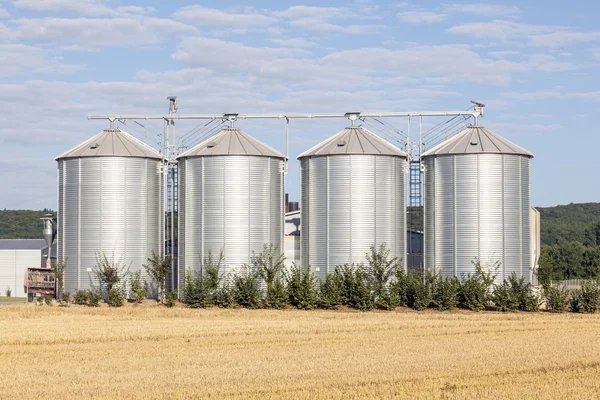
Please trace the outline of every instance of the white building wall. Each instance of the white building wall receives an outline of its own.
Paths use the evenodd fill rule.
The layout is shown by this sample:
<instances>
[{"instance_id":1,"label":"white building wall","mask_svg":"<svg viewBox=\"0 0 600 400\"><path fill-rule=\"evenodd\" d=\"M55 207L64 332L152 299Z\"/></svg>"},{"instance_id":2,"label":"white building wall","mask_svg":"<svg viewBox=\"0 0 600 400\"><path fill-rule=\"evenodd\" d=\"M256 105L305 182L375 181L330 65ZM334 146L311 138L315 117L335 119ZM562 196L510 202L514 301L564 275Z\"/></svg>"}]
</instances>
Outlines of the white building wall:
<instances>
[{"instance_id":1,"label":"white building wall","mask_svg":"<svg viewBox=\"0 0 600 400\"><path fill-rule=\"evenodd\" d=\"M10 287L13 297L26 297L24 289L24 276L27 267L40 268L41 250L37 250L0 250L0 296L4 296L7 288Z\"/></svg>"}]
</instances>

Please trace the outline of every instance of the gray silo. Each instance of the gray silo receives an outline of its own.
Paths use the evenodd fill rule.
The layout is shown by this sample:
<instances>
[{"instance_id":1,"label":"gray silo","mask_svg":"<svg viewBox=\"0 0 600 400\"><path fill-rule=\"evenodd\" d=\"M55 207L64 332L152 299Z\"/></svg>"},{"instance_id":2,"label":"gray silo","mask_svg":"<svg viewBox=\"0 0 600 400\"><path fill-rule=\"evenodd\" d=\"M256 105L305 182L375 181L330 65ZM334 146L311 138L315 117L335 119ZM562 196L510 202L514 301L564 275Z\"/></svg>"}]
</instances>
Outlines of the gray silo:
<instances>
[{"instance_id":1,"label":"gray silo","mask_svg":"<svg viewBox=\"0 0 600 400\"><path fill-rule=\"evenodd\" d=\"M162 156L155 150L122 130L106 130L57 157L59 178L58 209L58 259L67 262L65 274L65 290L71 292L89 288L97 254L104 254L110 259L123 263L133 272L140 270L144 273L143 266L152 252L161 253L163 246L163 183L161 171Z\"/></svg>"},{"instance_id":2,"label":"gray silo","mask_svg":"<svg viewBox=\"0 0 600 400\"><path fill-rule=\"evenodd\" d=\"M324 279L327 273L332 273L337 265L366 263L366 255L372 245L385 244L390 250L391 255L406 261L406 176L407 154L381 138L361 127L349 127L300 155L301 171L301 262L304 269L310 267L317 277Z\"/></svg>"},{"instance_id":3,"label":"gray silo","mask_svg":"<svg viewBox=\"0 0 600 400\"><path fill-rule=\"evenodd\" d=\"M497 282L501 281L512 273L525 277L526 281L531 281L532 270L530 248L530 163L532 154L485 128L478 126L471 126L424 153L422 157L425 171L424 176L425 267L427 271L439 273L443 276L455 276L462 278L475 272L473 261L477 259L485 266L499 263Z\"/></svg>"},{"instance_id":4,"label":"gray silo","mask_svg":"<svg viewBox=\"0 0 600 400\"><path fill-rule=\"evenodd\" d=\"M227 128L178 156L179 184L179 283L182 289L186 274L199 270L199 261L205 258L211 249L216 258L221 251L225 253L221 273L229 274L246 264L250 264L253 252L260 253L264 245L272 244L283 253L284 155L236 128Z\"/></svg>"}]
</instances>

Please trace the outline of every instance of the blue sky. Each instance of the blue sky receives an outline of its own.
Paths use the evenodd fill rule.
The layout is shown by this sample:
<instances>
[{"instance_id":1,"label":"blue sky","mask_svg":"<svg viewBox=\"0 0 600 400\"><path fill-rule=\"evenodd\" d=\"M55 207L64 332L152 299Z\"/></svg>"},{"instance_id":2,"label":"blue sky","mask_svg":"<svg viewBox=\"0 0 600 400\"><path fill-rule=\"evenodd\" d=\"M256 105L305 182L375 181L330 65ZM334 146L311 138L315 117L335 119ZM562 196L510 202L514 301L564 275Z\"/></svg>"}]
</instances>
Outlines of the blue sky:
<instances>
[{"instance_id":1,"label":"blue sky","mask_svg":"<svg viewBox=\"0 0 600 400\"><path fill-rule=\"evenodd\" d=\"M577 8L563 1L494 2L308 1L235 1L0 0L0 144L4 156L0 161L0 208L56 208L56 156L108 126L106 121L87 121L88 114L121 113L163 114L168 110L166 95L179 96L179 113L329 112L364 111L459 110L469 108L471 99L487 104L482 124L537 155L533 162L532 192L534 205L543 206L600 200L596 163L600 138L593 122L600 105L600 29L597 25L600 5L591 1L577 1ZM344 120L305 120L291 122L289 191L294 199L299 197L298 154L348 125ZM239 121L237 127L283 151L283 125L281 121ZM152 131L162 132L161 123L144 122L152 145L160 141ZM178 132L186 133L200 122L178 123ZM444 120L430 118L423 123L426 129ZM406 132L405 120L392 120L393 125ZM127 131L141 138L141 127L135 126Z\"/></svg>"}]
</instances>

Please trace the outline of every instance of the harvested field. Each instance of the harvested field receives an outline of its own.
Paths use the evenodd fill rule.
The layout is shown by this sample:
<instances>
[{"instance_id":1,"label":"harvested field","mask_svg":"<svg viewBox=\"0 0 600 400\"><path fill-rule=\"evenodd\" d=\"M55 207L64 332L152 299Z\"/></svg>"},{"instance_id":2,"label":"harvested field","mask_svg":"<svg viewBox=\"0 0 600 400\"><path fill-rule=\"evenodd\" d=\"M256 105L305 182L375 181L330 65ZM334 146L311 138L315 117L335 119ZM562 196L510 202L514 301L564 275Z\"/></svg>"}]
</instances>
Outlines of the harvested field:
<instances>
[{"instance_id":1,"label":"harvested field","mask_svg":"<svg viewBox=\"0 0 600 400\"><path fill-rule=\"evenodd\" d=\"M0 307L0 398L140 398L255 398L326 398L537 399L588 399L600 397L600 315L450 312L398 310L394 312L225 310L166 309L149 302L143 305L112 308L9 306Z\"/></svg>"}]
</instances>

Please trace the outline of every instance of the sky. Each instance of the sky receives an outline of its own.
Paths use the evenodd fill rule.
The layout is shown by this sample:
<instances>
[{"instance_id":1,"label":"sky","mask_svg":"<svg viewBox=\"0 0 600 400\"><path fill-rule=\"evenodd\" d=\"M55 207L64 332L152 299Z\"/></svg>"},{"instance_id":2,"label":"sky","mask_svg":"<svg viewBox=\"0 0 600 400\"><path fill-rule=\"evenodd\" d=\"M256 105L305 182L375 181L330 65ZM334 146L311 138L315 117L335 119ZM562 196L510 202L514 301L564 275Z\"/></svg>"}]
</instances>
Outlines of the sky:
<instances>
[{"instance_id":1,"label":"sky","mask_svg":"<svg viewBox=\"0 0 600 400\"><path fill-rule=\"evenodd\" d=\"M385 1L240 1L0 0L0 150L0 209L56 209L56 156L110 126L108 121L87 121L90 114L167 114L167 96L178 96L179 114L246 113L342 113L350 111L426 111L466 110L472 99L487 104L481 124L537 155L532 162L532 203L538 206L600 201L600 187L596 164L600 138L593 122L600 105L600 29L597 25L600 3L579 0L576 7L564 1L491 2ZM288 190L293 200L299 198L299 163L295 156L349 125L345 119L290 121ZM239 120L235 126L284 152L284 126L281 120ZM140 121L143 127L130 121L123 129L157 147L161 145L162 122ZM179 137L207 121L188 121L175 124ZM408 130L406 119L387 120L387 133ZM424 132L447 119L431 118L423 120ZM411 132L419 130L418 121L412 120Z\"/></svg>"}]
</instances>

